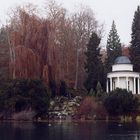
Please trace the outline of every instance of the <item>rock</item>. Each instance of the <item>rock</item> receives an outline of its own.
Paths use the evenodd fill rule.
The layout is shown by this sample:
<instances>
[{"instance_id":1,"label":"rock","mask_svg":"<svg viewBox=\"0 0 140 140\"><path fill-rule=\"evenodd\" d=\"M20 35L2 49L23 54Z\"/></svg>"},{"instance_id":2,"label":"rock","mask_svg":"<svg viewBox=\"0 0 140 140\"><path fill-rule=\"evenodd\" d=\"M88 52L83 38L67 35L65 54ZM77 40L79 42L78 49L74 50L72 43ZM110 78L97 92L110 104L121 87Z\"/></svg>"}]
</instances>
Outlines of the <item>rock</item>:
<instances>
[{"instance_id":1,"label":"rock","mask_svg":"<svg viewBox=\"0 0 140 140\"><path fill-rule=\"evenodd\" d=\"M82 97L78 96L77 95L74 99L73 97L70 101L67 97L60 96L62 97L57 97L50 102L49 114L49 118L54 119L67 119L68 117L72 118L72 115L73 117L76 111L76 108L80 106L80 103L82 99Z\"/></svg>"},{"instance_id":2,"label":"rock","mask_svg":"<svg viewBox=\"0 0 140 140\"><path fill-rule=\"evenodd\" d=\"M51 100L53 101L50 101L50 106L54 106L55 105L55 101Z\"/></svg>"},{"instance_id":3,"label":"rock","mask_svg":"<svg viewBox=\"0 0 140 140\"><path fill-rule=\"evenodd\" d=\"M54 106L54 111L59 111L60 109L57 105L55 108Z\"/></svg>"}]
</instances>

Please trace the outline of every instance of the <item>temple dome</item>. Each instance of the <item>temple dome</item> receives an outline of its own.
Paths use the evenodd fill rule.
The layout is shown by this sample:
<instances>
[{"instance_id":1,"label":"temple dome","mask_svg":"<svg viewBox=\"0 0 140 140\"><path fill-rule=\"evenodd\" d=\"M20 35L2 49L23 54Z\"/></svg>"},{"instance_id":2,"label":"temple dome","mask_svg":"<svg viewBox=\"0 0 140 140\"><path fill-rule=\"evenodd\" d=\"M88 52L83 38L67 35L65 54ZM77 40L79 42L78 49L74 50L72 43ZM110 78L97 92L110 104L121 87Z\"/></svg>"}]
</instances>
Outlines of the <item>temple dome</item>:
<instances>
[{"instance_id":1,"label":"temple dome","mask_svg":"<svg viewBox=\"0 0 140 140\"><path fill-rule=\"evenodd\" d=\"M130 59L126 56L119 56L121 57L117 57L114 62L114 64L131 64L131 63Z\"/></svg>"}]
</instances>

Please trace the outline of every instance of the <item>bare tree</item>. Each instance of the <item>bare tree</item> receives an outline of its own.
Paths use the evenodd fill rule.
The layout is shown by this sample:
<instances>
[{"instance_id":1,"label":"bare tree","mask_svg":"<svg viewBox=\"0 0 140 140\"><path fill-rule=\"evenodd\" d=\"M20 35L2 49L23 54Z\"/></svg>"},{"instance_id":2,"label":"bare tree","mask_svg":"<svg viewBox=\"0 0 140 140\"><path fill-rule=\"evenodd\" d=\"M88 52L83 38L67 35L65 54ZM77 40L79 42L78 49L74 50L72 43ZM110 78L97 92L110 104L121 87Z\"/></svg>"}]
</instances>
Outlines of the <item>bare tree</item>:
<instances>
[{"instance_id":1,"label":"bare tree","mask_svg":"<svg viewBox=\"0 0 140 140\"><path fill-rule=\"evenodd\" d=\"M83 88L83 83L86 75L84 68L85 57L86 45L88 43L90 36L92 32L96 32L100 35L100 29L97 21L92 10L88 7L82 8L76 12L70 15L65 8L64 8L59 4L52 0L53 1L47 1L46 6L46 18L40 18L38 15L37 8L31 5L15 8L12 12L9 22L7 26L7 35L10 48L10 62L11 72L12 78L18 78L24 77L33 78L37 77L42 79L48 84L49 81L55 81L56 85L59 86L61 80L65 81L69 87L76 88Z\"/></svg>"},{"instance_id":2,"label":"bare tree","mask_svg":"<svg viewBox=\"0 0 140 140\"><path fill-rule=\"evenodd\" d=\"M85 76L84 67L85 57L84 53L86 49L86 44L88 43L89 39L90 36L92 32L97 32L98 28L98 24L97 20L96 20L93 12L90 8L86 7L81 7L81 8L78 12L73 15L72 16L73 26L75 30L74 37L75 35L75 39L76 53L76 64L75 79L75 83L74 87L76 90L78 86L78 82L79 84L81 80L82 81L80 87L81 85L82 87ZM81 78L80 80L79 78L79 73ZM83 61L80 61L81 60Z\"/></svg>"},{"instance_id":3,"label":"bare tree","mask_svg":"<svg viewBox=\"0 0 140 140\"><path fill-rule=\"evenodd\" d=\"M13 67L13 78L16 78L15 72L17 68L16 61L17 60L23 60L18 58L18 57L22 56L23 52L25 56L26 56L25 53L32 52L32 57L36 56L38 59L37 61L36 59L37 70L39 67L39 72L36 73L36 77L41 78L43 77L43 70L45 65L47 65L48 41L48 24L47 20L42 19L37 16L36 13L36 9L30 5L28 5L24 7L18 7L14 10L13 11L13 16L11 16L9 24L7 30L10 49L11 55L11 63ZM29 59L26 60L26 57L22 57L25 58L26 61L22 61L18 63L28 63L31 65L26 65L26 67L31 67L33 63L28 61ZM29 71L32 69L27 68L28 70L28 72L25 72L24 76L27 77L27 74L29 78L30 77L27 73L29 72L31 74L35 70ZM21 48L21 46L26 49L21 49L24 50L31 50L29 51L19 51ZM19 65L21 66L20 69L24 71L23 65ZM16 54L20 52L22 54L18 55ZM38 62L39 60L39 64Z\"/></svg>"}]
</instances>

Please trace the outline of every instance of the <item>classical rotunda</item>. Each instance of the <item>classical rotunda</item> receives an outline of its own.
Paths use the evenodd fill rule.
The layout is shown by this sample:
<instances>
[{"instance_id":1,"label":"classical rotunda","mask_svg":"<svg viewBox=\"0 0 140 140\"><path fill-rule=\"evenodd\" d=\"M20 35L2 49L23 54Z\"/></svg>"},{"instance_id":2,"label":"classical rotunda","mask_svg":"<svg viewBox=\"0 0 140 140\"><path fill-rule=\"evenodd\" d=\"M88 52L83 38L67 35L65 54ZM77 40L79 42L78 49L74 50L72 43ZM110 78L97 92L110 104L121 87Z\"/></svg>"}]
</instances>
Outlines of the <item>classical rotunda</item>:
<instances>
[{"instance_id":1,"label":"classical rotunda","mask_svg":"<svg viewBox=\"0 0 140 140\"><path fill-rule=\"evenodd\" d=\"M128 57L124 56L119 56L121 57L117 57L113 65L112 66L112 72L108 73L107 76L107 85L106 89L108 93L109 92L116 89L117 88L127 89L128 91L132 91L133 94L139 94L140 92L140 73L136 72L133 71L133 64L132 66L131 62Z\"/></svg>"}]
</instances>

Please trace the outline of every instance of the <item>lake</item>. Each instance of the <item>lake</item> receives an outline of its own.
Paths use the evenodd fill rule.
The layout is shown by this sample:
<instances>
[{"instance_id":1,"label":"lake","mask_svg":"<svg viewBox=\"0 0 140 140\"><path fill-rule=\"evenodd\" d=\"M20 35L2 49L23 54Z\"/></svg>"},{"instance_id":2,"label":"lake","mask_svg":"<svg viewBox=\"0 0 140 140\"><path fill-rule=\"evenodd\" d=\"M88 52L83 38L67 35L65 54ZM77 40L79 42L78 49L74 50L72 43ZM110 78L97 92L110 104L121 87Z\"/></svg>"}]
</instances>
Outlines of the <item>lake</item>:
<instances>
[{"instance_id":1,"label":"lake","mask_svg":"<svg viewBox=\"0 0 140 140\"><path fill-rule=\"evenodd\" d=\"M0 140L140 140L140 123L124 123L110 122L96 121L94 122L81 122L77 123L71 122L73 123L67 122L47 123L40 123L20 122L0 122Z\"/></svg>"}]
</instances>

